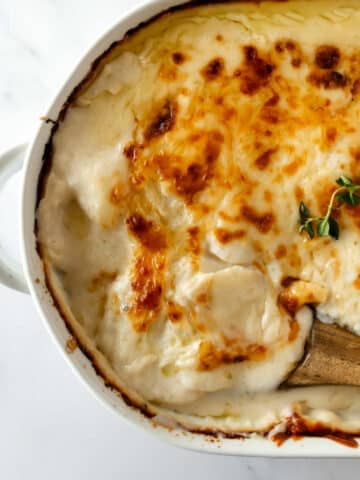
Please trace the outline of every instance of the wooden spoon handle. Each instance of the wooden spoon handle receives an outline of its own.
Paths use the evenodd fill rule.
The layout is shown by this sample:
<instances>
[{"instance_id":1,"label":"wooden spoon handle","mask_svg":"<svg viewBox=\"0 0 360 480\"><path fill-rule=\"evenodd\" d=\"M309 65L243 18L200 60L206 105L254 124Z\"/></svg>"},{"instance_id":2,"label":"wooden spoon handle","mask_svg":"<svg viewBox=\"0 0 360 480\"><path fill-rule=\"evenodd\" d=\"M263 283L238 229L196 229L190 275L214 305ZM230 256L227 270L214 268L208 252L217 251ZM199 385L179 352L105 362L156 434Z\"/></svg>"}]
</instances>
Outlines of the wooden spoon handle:
<instances>
[{"instance_id":1,"label":"wooden spoon handle","mask_svg":"<svg viewBox=\"0 0 360 480\"><path fill-rule=\"evenodd\" d=\"M325 324L316 319L313 326L312 333L307 352L303 360L291 374L285 383L285 386L330 384L331 385L351 385L360 386L360 337L334 324Z\"/></svg>"}]
</instances>

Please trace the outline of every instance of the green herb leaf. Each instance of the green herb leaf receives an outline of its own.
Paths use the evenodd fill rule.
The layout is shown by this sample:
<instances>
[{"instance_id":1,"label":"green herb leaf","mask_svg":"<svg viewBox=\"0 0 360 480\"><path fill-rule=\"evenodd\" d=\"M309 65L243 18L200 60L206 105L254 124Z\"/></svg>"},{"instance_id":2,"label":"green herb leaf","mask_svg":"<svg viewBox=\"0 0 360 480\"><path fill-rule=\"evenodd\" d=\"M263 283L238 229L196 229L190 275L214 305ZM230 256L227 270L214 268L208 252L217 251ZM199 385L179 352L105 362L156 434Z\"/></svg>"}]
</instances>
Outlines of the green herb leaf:
<instances>
[{"instance_id":1,"label":"green herb leaf","mask_svg":"<svg viewBox=\"0 0 360 480\"><path fill-rule=\"evenodd\" d=\"M339 225L337 221L332 217L329 217L329 232L330 236L337 240L338 240L339 236Z\"/></svg>"},{"instance_id":2,"label":"green herb leaf","mask_svg":"<svg viewBox=\"0 0 360 480\"><path fill-rule=\"evenodd\" d=\"M310 238L310 239L314 238L315 235L314 230L312 225L313 219L311 218L311 214L309 209L305 204L304 202L300 202L299 208L300 224L300 230L299 228L300 233L306 231Z\"/></svg>"},{"instance_id":3,"label":"green herb leaf","mask_svg":"<svg viewBox=\"0 0 360 480\"><path fill-rule=\"evenodd\" d=\"M302 225L301 226L299 230L301 234L302 233L305 231L306 231L310 238L311 239L313 239L315 235L313 227L310 218L310 220L306 222Z\"/></svg>"},{"instance_id":4,"label":"green herb leaf","mask_svg":"<svg viewBox=\"0 0 360 480\"><path fill-rule=\"evenodd\" d=\"M324 217L319 219L319 222L317 226L317 232L318 236L322 237L327 236L329 235L330 229L329 219L326 217Z\"/></svg>"},{"instance_id":5,"label":"green herb leaf","mask_svg":"<svg viewBox=\"0 0 360 480\"><path fill-rule=\"evenodd\" d=\"M338 222L332 215L333 210L337 201L340 205L345 204L352 206L360 205L360 184L356 184L352 179L342 174L335 182L340 186L331 195L325 216L323 217L311 217L310 211L303 201L299 204L300 225L301 223L300 232L306 231L311 239L315 237L314 229L316 225L316 232L319 237L323 237L330 236L337 240L339 237L340 230Z\"/></svg>"},{"instance_id":6,"label":"green herb leaf","mask_svg":"<svg viewBox=\"0 0 360 480\"><path fill-rule=\"evenodd\" d=\"M348 205L355 206L360 204L360 197L359 195L355 193L355 189L350 187L347 191L342 192L336 195L336 199L341 203L344 203Z\"/></svg>"},{"instance_id":7,"label":"green herb leaf","mask_svg":"<svg viewBox=\"0 0 360 480\"><path fill-rule=\"evenodd\" d=\"M353 194L352 197L352 204L353 206L360 205L360 196L356 194Z\"/></svg>"},{"instance_id":8,"label":"green herb leaf","mask_svg":"<svg viewBox=\"0 0 360 480\"><path fill-rule=\"evenodd\" d=\"M306 231L309 236L310 239L313 239L315 235L312 225L312 223L311 222L307 222L305 226L304 227Z\"/></svg>"},{"instance_id":9,"label":"green herb leaf","mask_svg":"<svg viewBox=\"0 0 360 480\"><path fill-rule=\"evenodd\" d=\"M300 224L304 224L306 221L310 216L311 215L309 210L308 208L303 201L301 201L299 207Z\"/></svg>"},{"instance_id":10,"label":"green herb leaf","mask_svg":"<svg viewBox=\"0 0 360 480\"><path fill-rule=\"evenodd\" d=\"M354 182L348 177L344 175L341 175L336 181L337 184L343 187L347 187L355 185L354 184Z\"/></svg>"},{"instance_id":11,"label":"green herb leaf","mask_svg":"<svg viewBox=\"0 0 360 480\"><path fill-rule=\"evenodd\" d=\"M340 203L346 203L348 204L350 200L348 191L345 191L338 193L335 198Z\"/></svg>"}]
</instances>

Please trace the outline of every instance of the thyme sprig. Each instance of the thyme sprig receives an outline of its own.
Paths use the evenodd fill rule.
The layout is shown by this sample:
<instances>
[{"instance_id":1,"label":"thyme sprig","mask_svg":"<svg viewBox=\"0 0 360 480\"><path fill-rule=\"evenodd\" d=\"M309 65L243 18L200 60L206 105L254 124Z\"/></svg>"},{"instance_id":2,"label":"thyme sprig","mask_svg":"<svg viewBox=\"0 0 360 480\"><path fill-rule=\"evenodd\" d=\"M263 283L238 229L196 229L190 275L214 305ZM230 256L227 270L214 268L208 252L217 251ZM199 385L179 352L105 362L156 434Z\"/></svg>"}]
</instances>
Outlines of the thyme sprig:
<instances>
[{"instance_id":1,"label":"thyme sprig","mask_svg":"<svg viewBox=\"0 0 360 480\"><path fill-rule=\"evenodd\" d=\"M316 236L323 237L329 236L337 240L339 237L340 231L338 221L332 216L336 201L339 205L344 204L353 206L360 205L360 195L356 193L360 189L360 185L355 183L353 180L346 176L342 175L335 182L340 186L332 193L325 216L321 217L313 217L311 214L309 209L303 201L300 202L299 209L299 213L300 233L306 232L311 240Z\"/></svg>"}]
</instances>

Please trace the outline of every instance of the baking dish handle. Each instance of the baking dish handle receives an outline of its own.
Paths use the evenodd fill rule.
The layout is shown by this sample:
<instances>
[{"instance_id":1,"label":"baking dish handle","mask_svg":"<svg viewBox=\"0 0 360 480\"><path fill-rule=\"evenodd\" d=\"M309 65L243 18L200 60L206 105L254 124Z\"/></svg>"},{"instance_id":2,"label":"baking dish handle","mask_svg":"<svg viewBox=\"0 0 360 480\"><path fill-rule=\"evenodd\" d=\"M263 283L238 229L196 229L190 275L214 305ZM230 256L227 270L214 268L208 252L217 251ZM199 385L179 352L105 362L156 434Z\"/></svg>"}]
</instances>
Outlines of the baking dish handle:
<instances>
[{"instance_id":1,"label":"baking dish handle","mask_svg":"<svg viewBox=\"0 0 360 480\"><path fill-rule=\"evenodd\" d=\"M14 289L24 293L29 293L29 292L21 264L18 259L14 258L5 248L3 240L0 234L0 283ZM9 179L22 168L24 158L27 145L23 144L15 147L7 151L0 155L0 192L1 192ZM2 222L4 218L3 212L8 208L12 207L0 204L0 221ZM17 237L14 241L18 241Z\"/></svg>"}]
</instances>

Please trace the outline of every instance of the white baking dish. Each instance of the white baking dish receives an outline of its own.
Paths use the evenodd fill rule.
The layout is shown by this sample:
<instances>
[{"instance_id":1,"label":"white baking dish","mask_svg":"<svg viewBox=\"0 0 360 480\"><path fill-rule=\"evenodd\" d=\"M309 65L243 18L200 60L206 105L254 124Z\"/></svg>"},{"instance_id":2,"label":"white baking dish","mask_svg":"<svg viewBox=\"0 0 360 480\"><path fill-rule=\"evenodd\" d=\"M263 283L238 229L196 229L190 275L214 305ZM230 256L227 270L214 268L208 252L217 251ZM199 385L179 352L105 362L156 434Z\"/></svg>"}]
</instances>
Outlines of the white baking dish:
<instances>
[{"instance_id":1,"label":"white baking dish","mask_svg":"<svg viewBox=\"0 0 360 480\"><path fill-rule=\"evenodd\" d=\"M36 250L34 230L34 220L38 181L45 146L48 140L52 125L42 120L30 147L18 146L0 157L0 187L21 165L24 158L24 179L22 187L21 227L20 236L22 252L22 264L26 279L22 275L21 269L0 247L0 281L13 288L31 294L47 329L69 364L92 392L103 404L108 406L117 414L142 427L165 440L176 445L200 451L250 456L299 457L360 457L360 450L350 448L323 438L306 438L296 441L290 440L278 447L270 440L257 435L246 439L212 438L175 429L171 430L160 426L155 426L153 421L145 416L137 409L127 405L119 394L106 387L102 378L98 376L88 358L78 349L70 355L64 349L69 337L69 333L45 285L42 264ZM108 32L103 35L80 61L78 65L52 103L45 116L51 119L57 119L60 110L75 87L84 77L91 67L92 62L114 42L122 38L127 31L162 11L184 2L177 0L152 0L145 3L122 17Z\"/></svg>"}]
</instances>

